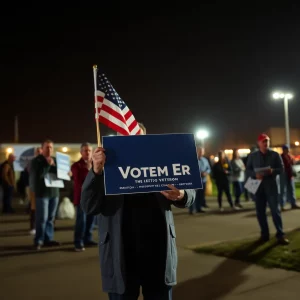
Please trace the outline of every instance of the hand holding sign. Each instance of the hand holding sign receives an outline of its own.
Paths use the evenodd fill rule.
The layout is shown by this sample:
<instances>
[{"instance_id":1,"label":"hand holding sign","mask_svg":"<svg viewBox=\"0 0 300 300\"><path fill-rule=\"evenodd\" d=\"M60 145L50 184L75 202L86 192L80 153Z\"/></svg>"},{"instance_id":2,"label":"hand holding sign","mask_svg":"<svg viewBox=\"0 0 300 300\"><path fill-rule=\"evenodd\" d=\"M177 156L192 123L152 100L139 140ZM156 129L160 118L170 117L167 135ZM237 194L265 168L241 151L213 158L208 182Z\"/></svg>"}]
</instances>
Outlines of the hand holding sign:
<instances>
[{"instance_id":1,"label":"hand holding sign","mask_svg":"<svg viewBox=\"0 0 300 300\"><path fill-rule=\"evenodd\" d=\"M168 185L166 186L172 190L168 191L162 191L161 194L162 194L168 199L172 201L179 201L183 199L184 197L184 190L180 190L175 187L172 185Z\"/></svg>"},{"instance_id":2,"label":"hand holding sign","mask_svg":"<svg viewBox=\"0 0 300 300\"><path fill-rule=\"evenodd\" d=\"M93 164L93 169L94 173L99 174L101 174L103 170L106 158L106 156L104 152L105 150L104 148L98 147L93 154L92 158Z\"/></svg>"}]
</instances>

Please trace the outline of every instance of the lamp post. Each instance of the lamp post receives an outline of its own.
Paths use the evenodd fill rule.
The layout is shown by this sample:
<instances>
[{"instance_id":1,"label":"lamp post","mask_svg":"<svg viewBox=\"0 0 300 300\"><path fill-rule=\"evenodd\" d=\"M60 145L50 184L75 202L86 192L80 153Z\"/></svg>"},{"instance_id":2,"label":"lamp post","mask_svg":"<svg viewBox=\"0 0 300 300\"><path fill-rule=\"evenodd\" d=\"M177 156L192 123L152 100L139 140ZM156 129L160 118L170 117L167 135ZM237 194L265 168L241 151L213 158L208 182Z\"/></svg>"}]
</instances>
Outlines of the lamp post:
<instances>
[{"instance_id":1,"label":"lamp post","mask_svg":"<svg viewBox=\"0 0 300 300\"><path fill-rule=\"evenodd\" d=\"M203 129L201 129L196 132L196 137L200 140L201 140L202 145L204 148L204 141L209 135L208 131Z\"/></svg>"},{"instance_id":2,"label":"lamp post","mask_svg":"<svg viewBox=\"0 0 300 300\"><path fill-rule=\"evenodd\" d=\"M285 124L286 142L287 146L290 147L290 138L289 125L289 121L288 104L288 100L292 99L293 97L294 96L290 93L275 92L273 95L273 97L275 100L282 99L284 100L284 106Z\"/></svg>"}]
</instances>

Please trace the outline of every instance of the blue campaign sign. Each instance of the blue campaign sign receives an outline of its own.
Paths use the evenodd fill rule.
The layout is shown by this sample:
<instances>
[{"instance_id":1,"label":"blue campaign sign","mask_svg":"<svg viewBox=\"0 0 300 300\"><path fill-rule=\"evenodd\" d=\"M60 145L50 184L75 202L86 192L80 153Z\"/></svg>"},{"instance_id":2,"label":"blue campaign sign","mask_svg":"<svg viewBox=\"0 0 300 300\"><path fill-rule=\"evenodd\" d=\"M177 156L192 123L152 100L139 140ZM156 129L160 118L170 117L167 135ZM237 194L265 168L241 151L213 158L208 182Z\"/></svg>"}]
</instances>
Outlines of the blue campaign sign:
<instances>
[{"instance_id":1,"label":"blue campaign sign","mask_svg":"<svg viewBox=\"0 0 300 300\"><path fill-rule=\"evenodd\" d=\"M66 180L70 180L69 172L70 172L71 165L70 156L63 153L57 152L56 153L57 174L57 177L60 179Z\"/></svg>"},{"instance_id":2,"label":"blue campaign sign","mask_svg":"<svg viewBox=\"0 0 300 300\"><path fill-rule=\"evenodd\" d=\"M107 136L103 137L103 145L106 155L106 162L104 170L105 188L105 194L108 195L133 193L156 192L168 190L167 184L172 184L179 189L199 189L203 188L197 159L195 142L193 134L163 134L159 135L112 136Z\"/></svg>"}]
</instances>

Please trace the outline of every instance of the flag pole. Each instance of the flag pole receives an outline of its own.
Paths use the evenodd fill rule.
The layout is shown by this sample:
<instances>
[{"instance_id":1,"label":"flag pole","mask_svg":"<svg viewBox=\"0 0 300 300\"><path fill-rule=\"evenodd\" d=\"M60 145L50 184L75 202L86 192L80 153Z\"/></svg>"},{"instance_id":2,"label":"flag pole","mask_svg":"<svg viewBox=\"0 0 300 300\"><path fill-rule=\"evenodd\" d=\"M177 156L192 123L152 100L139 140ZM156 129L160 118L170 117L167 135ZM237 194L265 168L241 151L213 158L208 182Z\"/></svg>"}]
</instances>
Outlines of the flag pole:
<instances>
[{"instance_id":1,"label":"flag pole","mask_svg":"<svg viewBox=\"0 0 300 300\"><path fill-rule=\"evenodd\" d=\"M98 147L102 147L100 137L100 131L99 118L99 114L97 104L97 65L94 65L93 68L94 81L95 99L95 116L97 135L97 143Z\"/></svg>"}]
</instances>

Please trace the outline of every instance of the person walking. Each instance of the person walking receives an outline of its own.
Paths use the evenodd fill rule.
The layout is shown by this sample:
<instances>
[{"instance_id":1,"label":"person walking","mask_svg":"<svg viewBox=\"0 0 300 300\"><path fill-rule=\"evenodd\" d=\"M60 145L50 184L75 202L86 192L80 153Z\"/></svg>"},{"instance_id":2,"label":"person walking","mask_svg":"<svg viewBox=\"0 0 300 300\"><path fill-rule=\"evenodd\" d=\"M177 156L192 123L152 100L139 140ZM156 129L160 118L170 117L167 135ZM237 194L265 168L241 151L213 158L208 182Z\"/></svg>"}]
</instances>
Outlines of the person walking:
<instances>
[{"instance_id":1,"label":"person walking","mask_svg":"<svg viewBox=\"0 0 300 300\"><path fill-rule=\"evenodd\" d=\"M235 207L234 207L230 191L230 185L229 176L231 172L231 168L227 158L226 157L224 152L219 150L218 155L218 162L215 163L212 169L213 178L214 178L217 187L218 193L218 202L220 211L224 211L222 204L222 198L223 192L225 192L227 199L227 200L229 204L232 209L239 209Z\"/></svg>"},{"instance_id":2,"label":"person walking","mask_svg":"<svg viewBox=\"0 0 300 300\"><path fill-rule=\"evenodd\" d=\"M235 197L235 206L241 208L243 207L240 203L240 198L244 190L245 174L246 167L245 166L242 160L239 155L238 150L239 149L234 149L233 152L233 157L231 163L232 173L231 178L233 185L233 189Z\"/></svg>"},{"instance_id":3,"label":"person walking","mask_svg":"<svg viewBox=\"0 0 300 300\"><path fill-rule=\"evenodd\" d=\"M276 180L277 175L281 175L283 172L283 163L280 155L276 152L270 149L270 139L264 132L258 136L257 142L259 150L249 155L246 171L251 178L261 180L261 182L255 196L256 213L261 232L261 236L258 242L264 243L268 241L270 237L269 229L267 220L266 209L267 203L269 206L271 211L273 222L277 231L276 236L278 243L285 245L289 244L289 240L284 235L281 214L279 207L278 188Z\"/></svg>"},{"instance_id":4,"label":"person walking","mask_svg":"<svg viewBox=\"0 0 300 300\"><path fill-rule=\"evenodd\" d=\"M81 158L71 166L72 178L74 182L74 204L76 208L76 220L74 234L74 246L76 252L81 252L85 250L85 247L97 246L98 244L93 241L92 232L93 234L94 221L95 217L92 215L86 215L83 211L80 205L82 188L83 183L88 173L92 166L92 146L88 143L83 143L80 148Z\"/></svg>"}]
</instances>

